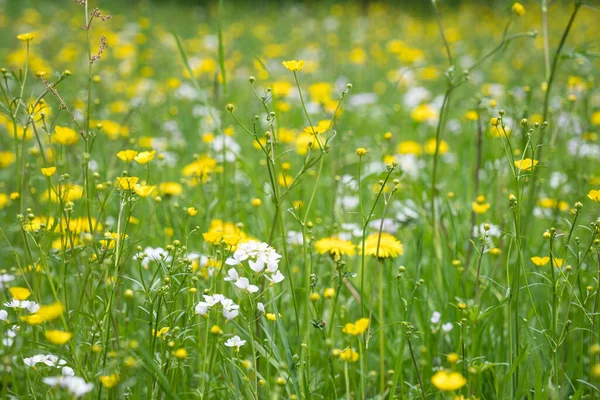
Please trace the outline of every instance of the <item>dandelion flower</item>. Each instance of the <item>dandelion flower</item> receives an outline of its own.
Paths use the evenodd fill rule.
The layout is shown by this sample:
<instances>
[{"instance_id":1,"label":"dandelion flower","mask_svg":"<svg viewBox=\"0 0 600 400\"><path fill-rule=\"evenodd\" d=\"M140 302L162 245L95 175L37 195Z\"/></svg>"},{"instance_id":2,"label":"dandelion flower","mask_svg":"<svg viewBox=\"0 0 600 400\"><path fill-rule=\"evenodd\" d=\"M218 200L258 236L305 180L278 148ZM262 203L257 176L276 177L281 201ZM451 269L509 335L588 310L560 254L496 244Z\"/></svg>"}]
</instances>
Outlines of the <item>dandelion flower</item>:
<instances>
[{"instance_id":1,"label":"dandelion flower","mask_svg":"<svg viewBox=\"0 0 600 400\"><path fill-rule=\"evenodd\" d=\"M403 254L403 246L401 242L391 234L382 231L381 235L377 233L367 236L365 243L365 254L379 257L380 258L395 258Z\"/></svg>"},{"instance_id":2,"label":"dandelion flower","mask_svg":"<svg viewBox=\"0 0 600 400\"><path fill-rule=\"evenodd\" d=\"M346 255L353 256L355 253L355 245L350 241L341 239L337 237L330 237L321 239L315 242L315 247L316 251L320 254L328 253L333 256L339 256Z\"/></svg>"}]
</instances>

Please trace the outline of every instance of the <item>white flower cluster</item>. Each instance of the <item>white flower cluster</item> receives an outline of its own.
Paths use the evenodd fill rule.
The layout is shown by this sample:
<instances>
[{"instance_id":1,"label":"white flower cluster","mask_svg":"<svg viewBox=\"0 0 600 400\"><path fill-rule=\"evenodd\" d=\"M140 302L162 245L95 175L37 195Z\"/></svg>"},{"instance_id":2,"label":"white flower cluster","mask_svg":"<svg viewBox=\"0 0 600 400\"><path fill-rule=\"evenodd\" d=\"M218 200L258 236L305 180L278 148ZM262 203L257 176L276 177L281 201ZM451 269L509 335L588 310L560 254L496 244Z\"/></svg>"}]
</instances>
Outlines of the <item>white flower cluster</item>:
<instances>
[{"instance_id":1,"label":"white flower cluster","mask_svg":"<svg viewBox=\"0 0 600 400\"><path fill-rule=\"evenodd\" d=\"M169 256L167 251L160 247L154 248L150 247L146 247L142 252L136 254L133 258L136 261L141 261L142 266L146 269L151 261L160 261L164 259L166 263L171 261L171 257Z\"/></svg>"},{"instance_id":2,"label":"white flower cluster","mask_svg":"<svg viewBox=\"0 0 600 400\"><path fill-rule=\"evenodd\" d=\"M69 393L76 397L82 396L92 391L94 385L91 383L87 383L83 378L75 376L58 376L54 377L47 377L43 379L44 383L52 387L59 387L68 390Z\"/></svg>"},{"instance_id":3,"label":"white flower cluster","mask_svg":"<svg viewBox=\"0 0 600 400\"><path fill-rule=\"evenodd\" d=\"M285 276L278 269L281 255L276 252L274 248L263 242L251 241L237 245L238 247L232 256L226 260L226 265L234 266L242 264L242 262L247 261L249 268L257 274L264 273L264 277L271 282L276 283L283 281ZM235 287L254 293L258 291L258 286L250 284L249 278L241 277L235 267L228 270L228 275L224 280L234 282Z\"/></svg>"},{"instance_id":4,"label":"white flower cluster","mask_svg":"<svg viewBox=\"0 0 600 400\"><path fill-rule=\"evenodd\" d=\"M5 307L14 308L27 309L30 313L34 313L38 311L40 307L41 306L37 303L32 301L26 300L17 300L13 299L13 300L4 304ZM3 311L5 310L0 310Z\"/></svg>"},{"instance_id":5,"label":"white flower cluster","mask_svg":"<svg viewBox=\"0 0 600 400\"><path fill-rule=\"evenodd\" d=\"M73 369L70 367L66 366L67 362L63 359L59 359L56 355L50 354L39 354L32 357L24 358L23 360L24 364L32 368L35 368L36 364L43 364L50 367L59 368L63 367L61 371L63 376L75 376Z\"/></svg>"},{"instance_id":6,"label":"white flower cluster","mask_svg":"<svg viewBox=\"0 0 600 400\"><path fill-rule=\"evenodd\" d=\"M216 307L220 304L222 307L222 314L227 320L231 320L235 318L239 313L239 305L235 304L231 299L227 298L221 294L216 294L212 296L208 295L203 296L205 301L198 303L195 308L195 312L200 315L205 315L212 307Z\"/></svg>"}]
</instances>

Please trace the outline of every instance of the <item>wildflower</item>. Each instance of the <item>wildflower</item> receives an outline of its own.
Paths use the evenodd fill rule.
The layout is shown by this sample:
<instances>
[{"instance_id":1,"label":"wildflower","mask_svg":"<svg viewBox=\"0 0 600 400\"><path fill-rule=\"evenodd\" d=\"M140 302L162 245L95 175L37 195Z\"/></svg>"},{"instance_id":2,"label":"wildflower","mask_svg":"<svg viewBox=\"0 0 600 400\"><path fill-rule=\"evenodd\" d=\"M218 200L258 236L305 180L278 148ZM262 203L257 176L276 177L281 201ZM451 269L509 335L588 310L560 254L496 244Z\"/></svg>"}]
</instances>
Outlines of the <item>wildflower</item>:
<instances>
[{"instance_id":1,"label":"wildflower","mask_svg":"<svg viewBox=\"0 0 600 400\"><path fill-rule=\"evenodd\" d=\"M537 160L533 160L529 158L524 158L526 159L518 160L514 161L514 164L519 170L524 171L531 170L540 162Z\"/></svg>"},{"instance_id":2,"label":"wildflower","mask_svg":"<svg viewBox=\"0 0 600 400\"><path fill-rule=\"evenodd\" d=\"M156 149L151 151L147 151L141 152L134 157L135 161L140 164L142 165L146 164L150 162L154 159L156 153Z\"/></svg>"},{"instance_id":3,"label":"wildflower","mask_svg":"<svg viewBox=\"0 0 600 400\"><path fill-rule=\"evenodd\" d=\"M310 299L312 302L316 302L320 300L320 294L316 292L314 292L310 294Z\"/></svg>"},{"instance_id":4,"label":"wildflower","mask_svg":"<svg viewBox=\"0 0 600 400\"><path fill-rule=\"evenodd\" d=\"M40 307L41 306L37 303L32 301L24 300L13 300L10 302L8 302L3 305L7 307L14 308L27 309L30 313L34 313L38 311Z\"/></svg>"},{"instance_id":5,"label":"wildflower","mask_svg":"<svg viewBox=\"0 0 600 400\"><path fill-rule=\"evenodd\" d=\"M531 261L532 261L534 265L539 266L543 266L547 264L550 260L550 257L545 257L533 256L535 257L531 257Z\"/></svg>"},{"instance_id":6,"label":"wildflower","mask_svg":"<svg viewBox=\"0 0 600 400\"><path fill-rule=\"evenodd\" d=\"M449 322L442 325L442 331L446 333L450 332L453 328L453 324L450 322Z\"/></svg>"},{"instance_id":7,"label":"wildflower","mask_svg":"<svg viewBox=\"0 0 600 400\"><path fill-rule=\"evenodd\" d=\"M92 391L93 387L93 383L86 383L84 379L80 377L72 376L59 376L57 377L47 377L43 379L44 383L52 387L58 387L67 390L71 394L76 397L80 397Z\"/></svg>"},{"instance_id":8,"label":"wildflower","mask_svg":"<svg viewBox=\"0 0 600 400\"><path fill-rule=\"evenodd\" d=\"M424 148L425 153L432 155L435 154L436 150L436 140L432 138L433 139L428 139L424 144L423 148ZM449 145L446 141L442 140L439 142L438 149L438 154L442 155L443 154L447 153L449 150Z\"/></svg>"},{"instance_id":9,"label":"wildflower","mask_svg":"<svg viewBox=\"0 0 600 400\"><path fill-rule=\"evenodd\" d=\"M225 263L232 266L238 265L247 260L249 268L256 273L261 273L266 267L267 271L266 278L274 282L278 282L283 280L283 276L278 270L281 257L273 248L266 243L254 241L250 241L240 244L233 254L233 256L228 258Z\"/></svg>"},{"instance_id":10,"label":"wildflower","mask_svg":"<svg viewBox=\"0 0 600 400\"><path fill-rule=\"evenodd\" d=\"M379 258L395 258L403 254L403 246L401 242L391 234L382 231L381 235L377 233L367 236L365 243L365 254L376 256Z\"/></svg>"},{"instance_id":11,"label":"wildflower","mask_svg":"<svg viewBox=\"0 0 600 400\"><path fill-rule=\"evenodd\" d=\"M486 212L490 208L490 204L485 202L485 197L481 195L477 197L476 202L472 202L472 211L478 214L482 214Z\"/></svg>"},{"instance_id":12,"label":"wildflower","mask_svg":"<svg viewBox=\"0 0 600 400\"><path fill-rule=\"evenodd\" d=\"M350 348L347 348L339 354L340 357L343 361L348 362L356 362L359 358L359 353L354 350Z\"/></svg>"},{"instance_id":13,"label":"wildflower","mask_svg":"<svg viewBox=\"0 0 600 400\"><path fill-rule=\"evenodd\" d=\"M225 346L230 347L234 347L236 351L239 351L239 348L245 344L246 342L245 340L241 340L239 336L235 335L235 336L227 340L224 344Z\"/></svg>"},{"instance_id":14,"label":"wildflower","mask_svg":"<svg viewBox=\"0 0 600 400\"><path fill-rule=\"evenodd\" d=\"M100 376L100 380L102 384L106 389L110 389L114 387L119 383L120 379L120 375L118 374L114 374L110 375Z\"/></svg>"},{"instance_id":15,"label":"wildflower","mask_svg":"<svg viewBox=\"0 0 600 400\"><path fill-rule=\"evenodd\" d=\"M210 333L214 335L221 335L223 334L223 330L217 325L213 325L210 329Z\"/></svg>"},{"instance_id":16,"label":"wildflower","mask_svg":"<svg viewBox=\"0 0 600 400\"><path fill-rule=\"evenodd\" d=\"M323 254L328 253L332 256L341 256L346 255L353 256L355 253L355 245L351 242L347 240L344 240L334 236L334 237L325 238L318 240L315 244L315 248L319 254Z\"/></svg>"},{"instance_id":17,"label":"wildflower","mask_svg":"<svg viewBox=\"0 0 600 400\"><path fill-rule=\"evenodd\" d=\"M253 198L251 201L251 203L253 207L257 207L261 206L262 202L262 200L258 198Z\"/></svg>"},{"instance_id":18,"label":"wildflower","mask_svg":"<svg viewBox=\"0 0 600 400\"><path fill-rule=\"evenodd\" d=\"M171 329L168 327L164 327L158 330L159 331L152 330L152 334L156 337L160 337L164 338L169 331Z\"/></svg>"},{"instance_id":19,"label":"wildflower","mask_svg":"<svg viewBox=\"0 0 600 400\"><path fill-rule=\"evenodd\" d=\"M370 322L368 318L362 318L353 323L348 323L343 327L342 331L345 333L356 336L363 334L367 329L369 325L369 321Z\"/></svg>"},{"instance_id":20,"label":"wildflower","mask_svg":"<svg viewBox=\"0 0 600 400\"><path fill-rule=\"evenodd\" d=\"M34 39L35 35L34 33L28 32L29 33L25 33L17 35L17 39L21 41L30 41Z\"/></svg>"},{"instance_id":21,"label":"wildflower","mask_svg":"<svg viewBox=\"0 0 600 400\"><path fill-rule=\"evenodd\" d=\"M176 196L180 195L183 191L183 187L179 183L173 182L164 182L159 185L159 189L162 194L170 196Z\"/></svg>"},{"instance_id":22,"label":"wildflower","mask_svg":"<svg viewBox=\"0 0 600 400\"><path fill-rule=\"evenodd\" d=\"M64 310L63 305L59 302L53 304L41 306L36 312L30 315L21 317L22 320L32 325L38 325L44 322L53 320L59 318L62 314Z\"/></svg>"},{"instance_id":23,"label":"wildflower","mask_svg":"<svg viewBox=\"0 0 600 400\"><path fill-rule=\"evenodd\" d=\"M493 126L498 126L500 122L499 118L495 117L492 117L490 120L490 124Z\"/></svg>"},{"instance_id":24,"label":"wildflower","mask_svg":"<svg viewBox=\"0 0 600 400\"><path fill-rule=\"evenodd\" d=\"M198 210L194 207L191 207L187 208L187 214L190 216L195 216L198 212Z\"/></svg>"},{"instance_id":25,"label":"wildflower","mask_svg":"<svg viewBox=\"0 0 600 400\"><path fill-rule=\"evenodd\" d=\"M56 171L56 167L54 166L50 166L52 167L42 168L41 167L41 171L44 176L49 177L53 176L54 175Z\"/></svg>"},{"instance_id":26,"label":"wildflower","mask_svg":"<svg viewBox=\"0 0 600 400\"><path fill-rule=\"evenodd\" d=\"M431 378L431 382L440 390L445 391L453 391L457 390L461 388L466 384L466 380L461 373L457 372L448 372L443 370L438 372Z\"/></svg>"},{"instance_id":27,"label":"wildflower","mask_svg":"<svg viewBox=\"0 0 600 400\"><path fill-rule=\"evenodd\" d=\"M600 202L600 190L590 190L590 192L588 194L588 198L595 202Z\"/></svg>"},{"instance_id":28,"label":"wildflower","mask_svg":"<svg viewBox=\"0 0 600 400\"><path fill-rule=\"evenodd\" d=\"M432 324L436 324L440 322L441 316L441 315L438 311L434 311L430 320L430 321Z\"/></svg>"},{"instance_id":29,"label":"wildflower","mask_svg":"<svg viewBox=\"0 0 600 400\"><path fill-rule=\"evenodd\" d=\"M368 151L364 148L361 147L356 150L356 154L360 157L362 157L366 155Z\"/></svg>"},{"instance_id":30,"label":"wildflower","mask_svg":"<svg viewBox=\"0 0 600 400\"><path fill-rule=\"evenodd\" d=\"M283 61L282 64L287 70L295 72L298 71L302 70L304 66L304 60L291 60L289 61Z\"/></svg>"},{"instance_id":31,"label":"wildflower","mask_svg":"<svg viewBox=\"0 0 600 400\"><path fill-rule=\"evenodd\" d=\"M523 16L525 13L525 9L523 5L517 2L515 2L511 8L513 13L518 16Z\"/></svg>"},{"instance_id":32,"label":"wildflower","mask_svg":"<svg viewBox=\"0 0 600 400\"><path fill-rule=\"evenodd\" d=\"M47 366L52 367L58 368L67 364L66 360L60 359L56 356L52 354L37 354L37 355L23 359L24 364L29 367L34 368L37 364L41 363Z\"/></svg>"},{"instance_id":33,"label":"wildflower","mask_svg":"<svg viewBox=\"0 0 600 400\"><path fill-rule=\"evenodd\" d=\"M46 338L49 342L53 344L62 345L66 343L72 338L73 334L70 332L66 332L58 330L47 330L44 334Z\"/></svg>"},{"instance_id":34,"label":"wildflower","mask_svg":"<svg viewBox=\"0 0 600 400\"><path fill-rule=\"evenodd\" d=\"M125 190L134 190L135 186L139 179L138 177L133 176L131 177L117 177L117 184L120 189Z\"/></svg>"},{"instance_id":35,"label":"wildflower","mask_svg":"<svg viewBox=\"0 0 600 400\"><path fill-rule=\"evenodd\" d=\"M396 150L398 154L402 154L421 155L423 151L422 145L418 143L418 142L410 140L406 141L404 141L399 143Z\"/></svg>"},{"instance_id":36,"label":"wildflower","mask_svg":"<svg viewBox=\"0 0 600 400\"><path fill-rule=\"evenodd\" d=\"M281 386L285 385L287 383L286 379L280 376L276 379L276 383Z\"/></svg>"},{"instance_id":37,"label":"wildflower","mask_svg":"<svg viewBox=\"0 0 600 400\"><path fill-rule=\"evenodd\" d=\"M273 313L266 313L265 316L268 320L272 321L276 321L276 315Z\"/></svg>"},{"instance_id":38,"label":"wildflower","mask_svg":"<svg viewBox=\"0 0 600 400\"><path fill-rule=\"evenodd\" d=\"M187 350L184 348L179 348L173 352L173 355L177 358L181 360L186 358L188 355Z\"/></svg>"},{"instance_id":39,"label":"wildflower","mask_svg":"<svg viewBox=\"0 0 600 400\"><path fill-rule=\"evenodd\" d=\"M127 162L131 162L135 159L138 154L138 152L134 150L122 150L124 151L120 151L117 153L117 157L121 160Z\"/></svg>"},{"instance_id":40,"label":"wildflower","mask_svg":"<svg viewBox=\"0 0 600 400\"><path fill-rule=\"evenodd\" d=\"M156 186L149 186L145 185L143 186L138 184L133 187L134 192L139 196L142 197L146 197L150 195L156 188Z\"/></svg>"},{"instance_id":41,"label":"wildflower","mask_svg":"<svg viewBox=\"0 0 600 400\"><path fill-rule=\"evenodd\" d=\"M67 127L55 126L55 132L54 139L57 143L68 146L77 143L79 139L79 134L74 130Z\"/></svg>"},{"instance_id":42,"label":"wildflower","mask_svg":"<svg viewBox=\"0 0 600 400\"><path fill-rule=\"evenodd\" d=\"M334 288L328 288L326 289L325 289L323 294L326 299L331 299L335 296L335 292L336 293Z\"/></svg>"},{"instance_id":43,"label":"wildflower","mask_svg":"<svg viewBox=\"0 0 600 400\"><path fill-rule=\"evenodd\" d=\"M28 288L18 287L12 287L8 289L10 293L15 300L19 300L20 301L25 300L29 297L30 297L31 293Z\"/></svg>"}]
</instances>

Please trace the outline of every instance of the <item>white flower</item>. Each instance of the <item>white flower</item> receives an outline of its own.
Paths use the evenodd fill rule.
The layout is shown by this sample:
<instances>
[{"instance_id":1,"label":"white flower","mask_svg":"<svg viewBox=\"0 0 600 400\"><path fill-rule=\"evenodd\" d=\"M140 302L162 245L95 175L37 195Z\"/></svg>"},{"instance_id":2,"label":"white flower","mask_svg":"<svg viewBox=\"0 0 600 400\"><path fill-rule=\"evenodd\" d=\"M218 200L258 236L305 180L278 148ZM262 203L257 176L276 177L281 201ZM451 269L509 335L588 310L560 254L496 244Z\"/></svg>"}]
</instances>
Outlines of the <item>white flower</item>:
<instances>
[{"instance_id":1,"label":"white flower","mask_svg":"<svg viewBox=\"0 0 600 400\"><path fill-rule=\"evenodd\" d=\"M7 274L0 274L0 290L4 289L4 283L12 281L16 278L15 277L11 275Z\"/></svg>"},{"instance_id":2,"label":"white flower","mask_svg":"<svg viewBox=\"0 0 600 400\"><path fill-rule=\"evenodd\" d=\"M75 375L74 370L70 367L66 366L62 368L62 375L65 376L73 376Z\"/></svg>"},{"instance_id":3,"label":"white flower","mask_svg":"<svg viewBox=\"0 0 600 400\"><path fill-rule=\"evenodd\" d=\"M84 395L90 392L93 388L93 384L85 382L84 378L73 376L59 376L55 377L48 377L43 379L43 382L52 387L56 387L57 386L61 388L66 389L74 396L79 397Z\"/></svg>"},{"instance_id":4,"label":"white flower","mask_svg":"<svg viewBox=\"0 0 600 400\"><path fill-rule=\"evenodd\" d=\"M32 301L26 300L13 300L10 302L8 302L4 304L5 307L16 308L26 309L31 313L38 311L40 307L38 303Z\"/></svg>"},{"instance_id":5,"label":"white flower","mask_svg":"<svg viewBox=\"0 0 600 400\"><path fill-rule=\"evenodd\" d=\"M234 268L232 268L228 270L228 277L225 277L224 280L227 281L237 281L239 278L239 276L237 272Z\"/></svg>"},{"instance_id":6,"label":"white flower","mask_svg":"<svg viewBox=\"0 0 600 400\"><path fill-rule=\"evenodd\" d=\"M432 315L430 320L432 324L435 324L439 323L440 319L441 319L441 315L438 311L434 311Z\"/></svg>"},{"instance_id":7,"label":"white flower","mask_svg":"<svg viewBox=\"0 0 600 400\"><path fill-rule=\"evenodd\" d=\"M449 322L442 325L442 331L447 333L451 331L453 328L453 324L450 322Z\"/></svg>"},{"instance_id":8,"label":"white flower","mask_svg":"<svg viewBox=\"0 0 600 400\"><path fill-rule=\"evenodd\" d=\"M284 280L285 278L283 274L278 270L270 277L265 275L266 278L270 281L274 283L278 283Z\"/></svg>"},{"instance_id":9,"label":"white flower","mask_svg":"<svg viewBox=\"0 0 600 400\"><path fill-rule=\"evenodd\" d=\"M7 320L8 316L8 314L6 310L0 310L0 320L5 321Z\"/></svg>"},{"instance_id":10,"label":"white flower","mask_svg":"<svg viewBox=\"0 0 600 400\"><path fill-rule=\"evenodd\" d=\"M258 302L257 307L258 311L259 311L263 313L265 313L265 308L263 303L262 302Z\"/></svg>"},{"instance_id":11,"label":"white flower","mask_svg":"<svg viewBox=\"0 0 600 400\"><path fill-rule=\"evenodd\" d=\"M60 359L56 356L52 354L43 355L45 354L39 354L32 357L26 358L23 359L24 364L28 366L33 368L37 363L42 363L48 366L58 368L67 364L66 360Z\"/></svg>"},{"instance_id":12,"label":"white flower","mask_svg":"<svg viewBox=\"0 0 600 400\"><path fill-rule=\"evenodd\" d=\"M239 336L235 335L235 336L227 340L224 344L228 347L235 347L236 351L239 351L239 348L245 344L246 342L245 340L241 340Z\"/></svg>"},{"instance_id":13,"label":"white flower","mask_svg":"<svg viewBox=\"0 0 600 400\"><path fill-rule=\"evenodd\" d=\"M241 278L240 278L235 282L235 286L243 290L247 290L248 292L253 293L257 292L259 290L258 286L250 284L248 279L244 277Z\"/></svg>"}]
</instances>

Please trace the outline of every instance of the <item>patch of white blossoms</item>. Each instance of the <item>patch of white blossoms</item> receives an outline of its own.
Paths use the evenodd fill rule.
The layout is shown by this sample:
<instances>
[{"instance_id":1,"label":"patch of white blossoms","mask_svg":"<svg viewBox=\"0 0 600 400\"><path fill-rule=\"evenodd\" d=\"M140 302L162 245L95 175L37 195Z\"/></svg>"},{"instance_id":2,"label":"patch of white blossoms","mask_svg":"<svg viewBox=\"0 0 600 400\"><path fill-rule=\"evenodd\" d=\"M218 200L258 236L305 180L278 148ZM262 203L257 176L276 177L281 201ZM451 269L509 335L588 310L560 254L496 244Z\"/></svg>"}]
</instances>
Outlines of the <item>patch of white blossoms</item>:
<instances>
[{"instance_id":1,"label":"patch of white blossoms","mask_svg":"<svg viewBox=\"0 0 600 400\"><path fill-rule=\"evenodd\" d=\"M226 260L226 264L234 267L246 262L251 270L257 275L261 275L274 284L284 280L284 276L279 269L279 262L282 256L276 252L274 248L263 242L249 241L244 243L239 244L233 255ZM231 267L228 271L228 275L224 280L234 282L235 286L250 293L254 293L259 290L258 286L251 284L248 278L240 275L237 269Z\"/></svg>"},{"instance_id":2,"label":"patch of white blossoms","mask_svg":"<svg viewBox=\"0 0 600 400\"><path fill-rule=\"evenodd\" d=\"M209 295L204 295L204 301L198 303L195 308L195 312L200 315L205 315L212 309L216 308L220 306L222 310L222 314L227 320L231 320L235 318L239 313L239 305L235 304L231 299L227 298L221 294L216 294L211 296Z\"/></svg>"},{"instance_id":3,"label":"patch of white blossoms","mask_svg":"<svg viewBox=\"0 0 600 400\"><path fill-rule=\"evenodd\" d=\"M80 397L88 393L93 390L93 383L87 383L83 378L75 376L57 376L55 377L47 377L43 379L44 383L52 387L58 387L66 390L72 395L76 397Z\"/></svg>"}]
</instances>

